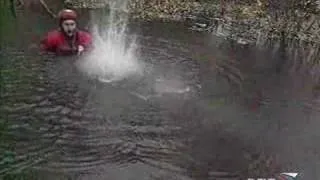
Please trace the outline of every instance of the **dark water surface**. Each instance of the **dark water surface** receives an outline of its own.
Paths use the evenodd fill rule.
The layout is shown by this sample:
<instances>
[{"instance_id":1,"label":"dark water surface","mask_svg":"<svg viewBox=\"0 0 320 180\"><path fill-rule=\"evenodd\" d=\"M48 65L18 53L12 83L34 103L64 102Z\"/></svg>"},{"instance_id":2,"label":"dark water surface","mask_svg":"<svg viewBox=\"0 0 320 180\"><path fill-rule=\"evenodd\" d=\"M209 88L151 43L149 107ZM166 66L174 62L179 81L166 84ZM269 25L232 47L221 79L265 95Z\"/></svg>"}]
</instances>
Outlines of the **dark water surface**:
<instances>
[{"instance_id":1,"label":"dark water surface","mask_svg":"<svg viewBox=\"0 0 320 180\"><path fill-rule=\"evenodd\" d=\"M245 179L249 177L270 177L273 173L288 172L298 172L305 180L319 179L320 174L318 138L320 134L316 97L312 96L309 79L299 75L276 74L274 69L278 57L270 51L259 51L253 48L240 48L232 49L222 40L209 35L189 31L178 23L146 23L132 28L137 37L141 60L147 63L152 70L138 81L127 81L114 85L92 80L77 71L74 60L40 56L25 50L30 40L22 30L15 39L19 46L2 51L2 74L1 111L8 122L7 134L10 139L15 158L12 168L1 168L0 175L21 169L32 168L39 171L39 179L109 180L154 179L216 179ZM165 83L161 83L161 78L166 79ZM233 83L229 82L227 76Z\"/></svg>"}]
</instances>

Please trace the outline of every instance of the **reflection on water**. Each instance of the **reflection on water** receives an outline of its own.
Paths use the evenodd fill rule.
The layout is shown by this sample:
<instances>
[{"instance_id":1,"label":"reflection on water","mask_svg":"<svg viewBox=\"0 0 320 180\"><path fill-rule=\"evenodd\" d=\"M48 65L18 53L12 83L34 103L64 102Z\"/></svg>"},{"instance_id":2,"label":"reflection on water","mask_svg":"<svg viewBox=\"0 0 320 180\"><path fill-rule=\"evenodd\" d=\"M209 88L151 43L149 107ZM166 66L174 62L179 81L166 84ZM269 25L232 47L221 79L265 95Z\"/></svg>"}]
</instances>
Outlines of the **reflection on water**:
<instances>
[{"instance_id":1,"label":"reflection on water","mask_svg":"<svg viewBox=\"0 0 320 180\"><path fill-rule=\"evenodd\" d=\"M40 179L61 179L65 176L71 179L185 179L239 179L239 175L268 177L272 174L284 171L303 172L306 179L319 177L316 139L317 135L317 115L315 111L307 111L303 102L309 102L308 91L287 76L273 76L270 69L258 68L259 72L255 72L251 66L246 67L243 73L243 89L233 86L211 69L210 62L200 60L213 58L222 62L224 52L209 44L206 36L194 35L181 29L177 33L186 34L189 39L182 37L172 37L172 29L167 26L158 25L154 27L146 25L146 29L142 29L138 37L142 60L146 63L147 73L141 77L129 79L114 83L106 83L88 77L78 70L74 60L48 57L30 56L16 51L3 53L2 79L1 110L8 122L8 136L12 137L11 142L15 158L11 167L1 168L0 173L4 174L18 169L31 168L38 170ZM242 57L238 55L236 61L250 65L252 60L257 59L262 62L269 57L242 52ZM290 103L294 97L301 105ZM258 103L255 109L250 108L254 103ZM161 32L161 36L156 35Z\"/></svg>"}]
</instances>

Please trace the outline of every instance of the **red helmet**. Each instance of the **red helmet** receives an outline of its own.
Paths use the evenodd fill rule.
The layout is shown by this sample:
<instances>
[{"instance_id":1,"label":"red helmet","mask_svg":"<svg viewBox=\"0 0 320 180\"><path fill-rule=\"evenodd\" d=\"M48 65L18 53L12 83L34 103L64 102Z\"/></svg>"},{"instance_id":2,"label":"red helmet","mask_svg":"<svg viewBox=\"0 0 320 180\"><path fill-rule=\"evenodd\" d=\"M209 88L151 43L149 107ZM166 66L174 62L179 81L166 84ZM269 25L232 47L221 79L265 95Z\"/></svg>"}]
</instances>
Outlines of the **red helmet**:
<instances>
[{"instance_id":1,"label":"red helmet","mask_svg":"<svg viewBox=\"0 0 320 180\"><path fill-rule=\"evenodd\" d=\"M65 20L75 20L76 22L77 18L77 14L74 10L68 9L64 9L60 11L58 15L59 22L60 24Z\"/></svg>"}]
</instances>

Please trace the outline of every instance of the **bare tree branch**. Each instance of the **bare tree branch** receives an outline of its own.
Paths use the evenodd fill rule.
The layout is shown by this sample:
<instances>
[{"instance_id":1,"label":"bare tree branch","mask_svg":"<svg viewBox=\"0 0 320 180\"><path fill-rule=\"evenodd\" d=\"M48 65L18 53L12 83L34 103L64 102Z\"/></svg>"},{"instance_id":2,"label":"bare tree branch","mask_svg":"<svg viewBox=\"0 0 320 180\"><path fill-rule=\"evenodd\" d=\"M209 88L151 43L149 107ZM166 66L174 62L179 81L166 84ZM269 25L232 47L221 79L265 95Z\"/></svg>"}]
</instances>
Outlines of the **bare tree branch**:
<instances>
[{"instance_id":1,"label":"bare tree branch","mask_svg":"<svg viewBox=\"0 0 320 180\"><path fill-rule=\"evenodd\" d=\"M17 7L20 8L18 7L23 7L24 5L24 1L22 0L17 0L18 2L18 3Z\"/></svg>"},{"instance_id":2,"label":"bare tree branch","mask_svg":"<svg viewBox=\"0 0 320 180\"><path fill-rule=\"evenodd\" d=\"M49 14L51 16L54 18L56 18L56 16L50 9L47 5L44 0L39 0L41 4Z\"/></svg>"}]
</instances>

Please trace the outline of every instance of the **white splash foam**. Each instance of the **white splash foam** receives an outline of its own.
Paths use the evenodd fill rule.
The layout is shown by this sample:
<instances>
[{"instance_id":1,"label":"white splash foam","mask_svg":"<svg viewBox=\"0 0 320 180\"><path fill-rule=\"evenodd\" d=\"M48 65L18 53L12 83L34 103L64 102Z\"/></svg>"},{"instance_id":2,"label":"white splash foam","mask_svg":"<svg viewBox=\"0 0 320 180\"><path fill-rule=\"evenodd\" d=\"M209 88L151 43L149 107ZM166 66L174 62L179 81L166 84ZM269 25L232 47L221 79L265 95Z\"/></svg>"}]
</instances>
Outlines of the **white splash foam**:
<instances>
[{"instance_id":1,"label":"white splash foam","mask_svg":"<svg viewBox=\"0 0 320 180\"><path fill-rule=\"evenodd\" d=\"M127 16L123 13L119 17L119 7L114 7L120 4L111 4L110 9L110 13L104 18L107 18L107 23L95 22L92 28L92 31L94 39L94 50L85 58L80 61L79 66L81 70L91 76L97 77L100 81L109 82L118 81L134 75L139 75L143 73L143 64L138 61L137 45L135 39L128 41L126 32L127 28ZM122 3L121 7L125 7Z\"/></svg>"}]
</instances>

